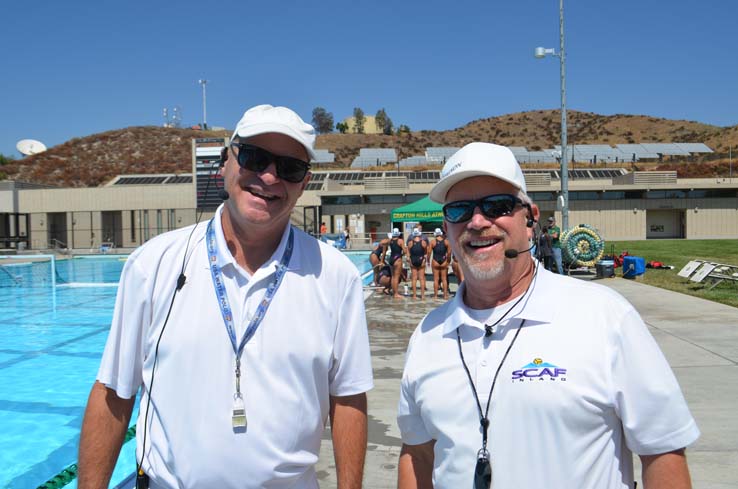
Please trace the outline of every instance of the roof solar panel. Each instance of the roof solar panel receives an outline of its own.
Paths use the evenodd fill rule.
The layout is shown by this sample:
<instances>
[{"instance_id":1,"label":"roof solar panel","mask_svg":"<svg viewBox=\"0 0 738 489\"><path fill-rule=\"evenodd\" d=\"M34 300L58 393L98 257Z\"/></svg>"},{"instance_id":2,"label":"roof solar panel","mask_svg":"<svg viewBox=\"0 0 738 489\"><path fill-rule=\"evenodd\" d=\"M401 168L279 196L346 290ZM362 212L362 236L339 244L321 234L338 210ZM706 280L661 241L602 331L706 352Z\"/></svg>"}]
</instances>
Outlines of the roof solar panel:
<instances>
[{"instance_id":1,"label":"roof solar panel","mask_svg":"<svg viewBox=\"0 0 738 489\"><path fill-rule=\"evenodd\" d=\"M122 177L118 179L115 183L115 185L141 185L162 184L169 176L138 176L136 177Z\"/></svg>"},{"instance_id":2,"label":"roof solar panel","mask_svg":"<svg viewBox=\"0 0 738 489\"><path fill-rule=\"evenodd\" d=\"M436 171L422 171L418 172L400 172L400 174L405 176L414 183L433 183L437 182L440 178L440 172Z\"/></svg>"},{"instance_id":3,"label":"roof solar panel","mask_svg":"<svg viewBox=\"0 0 738 489\"><path fill-rule=\"evenodd\" d=\"M173 176L168 178L165 183L168 184L179 184L192 183L193 179L192 180L192 175L176 175L178 176Z\"/></svg>"}]
</instances>

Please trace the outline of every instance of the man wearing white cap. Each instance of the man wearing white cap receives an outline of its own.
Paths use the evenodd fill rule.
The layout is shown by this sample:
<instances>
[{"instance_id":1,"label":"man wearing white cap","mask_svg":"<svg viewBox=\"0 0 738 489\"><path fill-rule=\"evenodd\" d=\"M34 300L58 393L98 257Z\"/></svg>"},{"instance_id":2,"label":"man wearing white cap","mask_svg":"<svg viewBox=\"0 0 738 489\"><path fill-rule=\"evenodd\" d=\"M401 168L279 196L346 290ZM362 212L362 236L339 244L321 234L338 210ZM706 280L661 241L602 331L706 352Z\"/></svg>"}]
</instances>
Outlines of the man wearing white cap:
<instances>
[{"instance_id":1,"label":"man wearing white cap","mask_svg":"<svg viewBox=\"0 0 738 489\"><path fill-rule=\"evenodd\" d=\"M455 298L425 316L410 340L401 385L398 420L403 442L399 465L399 488L474 489L562 488L621 489L634 488L632 452L640 455L646 489L691 487L684 449L700 435L670 367L633 306L609 288L552 273L542 268L528 253L539 210L528 197L522 171L509 148L486 143L470 143L446 162L439 181L430 192L431 200L443 204L444 224L452 249L465 275Z\"/></svg>"},{"instance_id":2,"label":"man wearing white cap","mask_svg":"<svg viewBox=\"0 0 738 489\"><path fill-rule=\"evenodd\" d=\"M128 259L121 278L112 326L97 378L89 398L80 441L79 488L107 487L128 424L137 391L142 390L137 429L137 465L141 485L157 488L221 487L318 488L315 466L326 421L330 419L339 488L360 488L366 447L366 392L373 384L361 282L357 269L340 253L290 225L290 215L310 177L310 160L314 158L314 129L288 108L261 105L244 112L221 162L226 199L210 221L161 235L136 250Z\"/></svg>"}]
</instances>

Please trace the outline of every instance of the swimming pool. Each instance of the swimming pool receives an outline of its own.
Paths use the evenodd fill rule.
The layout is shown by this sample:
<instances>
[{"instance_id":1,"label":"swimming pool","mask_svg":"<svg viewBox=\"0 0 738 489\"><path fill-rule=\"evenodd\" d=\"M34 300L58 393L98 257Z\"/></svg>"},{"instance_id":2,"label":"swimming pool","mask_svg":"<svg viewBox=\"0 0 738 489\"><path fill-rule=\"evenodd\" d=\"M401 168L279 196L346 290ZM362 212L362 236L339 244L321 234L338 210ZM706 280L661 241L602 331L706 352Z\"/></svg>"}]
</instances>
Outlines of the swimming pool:
<instances>
[{"instance_id":1,"label":"swimming pool","mask_svg":"<svg viewBox=\"0 0 738 489\"><path fill-rule=\"evenodd\" d=\"M34 488L44 483L72 464L76 463L80 429L88 394L96 375L112 317L118 281L126 256L109 255L104 257L81 257L56 261L56 272L53 281L48 263L4 265L0 280L0 400L0 488ZM111 481L111 486L118 484L135 470L135 439L124 445ZM362 273L366 285L371 279L368 252L351 252L345 253ZM65 488L77 488L74 478ZM137 418L134 411L132 422Z\"/></svg>"},{"instance_id":2,"label":"swimming pool","mask_svg":"<svg viewBox=\"0 0 738 489\"><path fill-rule=\"evenodd\" d=\"M77 460L78 437L87 396L95 377L108 331L117 290L115 286L126 257L110 256L92 259L79 258L56 261L56 288L52 287L49 262L9 265L4 267L16 282L16 286L0 288L0 315L3 319L0 331L0 383L3 387L0 397L0 474L0 487L20 488L37 487ZM126 472L133 470L134 464L132 450L127 446L120 461L130 458Z\"/></svg>"},{"instance_id":3,"label":"swimming pool","mask_svg":"<svg viewBox=\"0 0 738 489\"><path fill-rule=\"evenodd\" d=\"M359 271L362 277L362 282L364 286L369 285L373 278L373 274L371 273L372 267L369 259L370 251L342 251L349 258Z\"/></svg>"}]
</instances>

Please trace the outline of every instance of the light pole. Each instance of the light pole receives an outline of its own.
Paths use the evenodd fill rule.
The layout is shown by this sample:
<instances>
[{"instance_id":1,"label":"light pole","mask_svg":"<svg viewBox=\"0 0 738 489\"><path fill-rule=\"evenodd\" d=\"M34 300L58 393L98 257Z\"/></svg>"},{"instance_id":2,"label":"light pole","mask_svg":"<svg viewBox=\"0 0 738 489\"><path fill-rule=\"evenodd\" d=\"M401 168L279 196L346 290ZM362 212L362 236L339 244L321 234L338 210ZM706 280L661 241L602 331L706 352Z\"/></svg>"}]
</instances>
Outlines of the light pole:
<instances>
[{"instance_id":1,"label":"light pole","mask_svg":"<svg viewBox=\"0 0 738 489\"><path fill-rule=\"evenodd\" d=\"M564 30L564 13L563 4L564 0L560 0L559 16L560 26L560 49L558 55L553 48L536 47L534 52L534 56L539 59L543 58L547 55L557 56L560 60L561 117L561 159L560 163L561 173L561 197L563 201L561 206L562 216L562 227L565 231L569 227L568 216L569 207L568 200L568 164L566 100L565 53Z\"/></svg>"},{"instance_id":2,"label":"light pole","mask_svg":"<svg viewBox=\"0 0 738 489\"><path fill-rule=\"evenodd\" d=\"M206 85L209 81L205 79L199 79L198 82L202 87L203 110L203 125L202 129L204 130L207 129L206 114Z\"/></svg>"}]
</instances>

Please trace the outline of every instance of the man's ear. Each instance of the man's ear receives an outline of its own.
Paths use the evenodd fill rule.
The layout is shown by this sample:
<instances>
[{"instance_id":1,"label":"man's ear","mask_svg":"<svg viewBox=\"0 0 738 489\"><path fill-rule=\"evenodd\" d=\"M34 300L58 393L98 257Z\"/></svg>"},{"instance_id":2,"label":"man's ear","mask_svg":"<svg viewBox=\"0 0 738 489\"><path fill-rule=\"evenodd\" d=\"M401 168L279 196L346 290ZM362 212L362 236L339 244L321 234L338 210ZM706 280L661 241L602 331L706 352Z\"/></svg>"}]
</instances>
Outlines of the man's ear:
<instances>
[{"instance_id":1,"label":"man's ear","mask_svg":"<svg viewBox=\"0 0 738 489\"><path fill-rule=\"evenodd\" d=\"M535 204L531 204L531 215L530 217L535 220L535 222L539 222L540 220L540 211L537 205ZM535 223L534 224L534 225L529 227L528 230L528 235L529 239L533 239L534 237Z\"/></svg>"},{"instance_id":2,"label":"man's ear","mask_svg":"<svg viewBox=\"0 0 738 489\"><path fill-rule=\"evenodd\" d=\"M312 174L312 173L308 171L305 177L302 182L301 191L301 195L304 191L311 178Z\"/></svg>"},{"instance_id":3,"label":"man's ear","mask_svg":"<svg viewBox=\"0 0 738 489\"><path fill-rule=\"evenodd\" d=\"M222 168L224 166L228 156L228 150L227 146L221 149L219 166Z\"/></svg>"}]
</instances>

